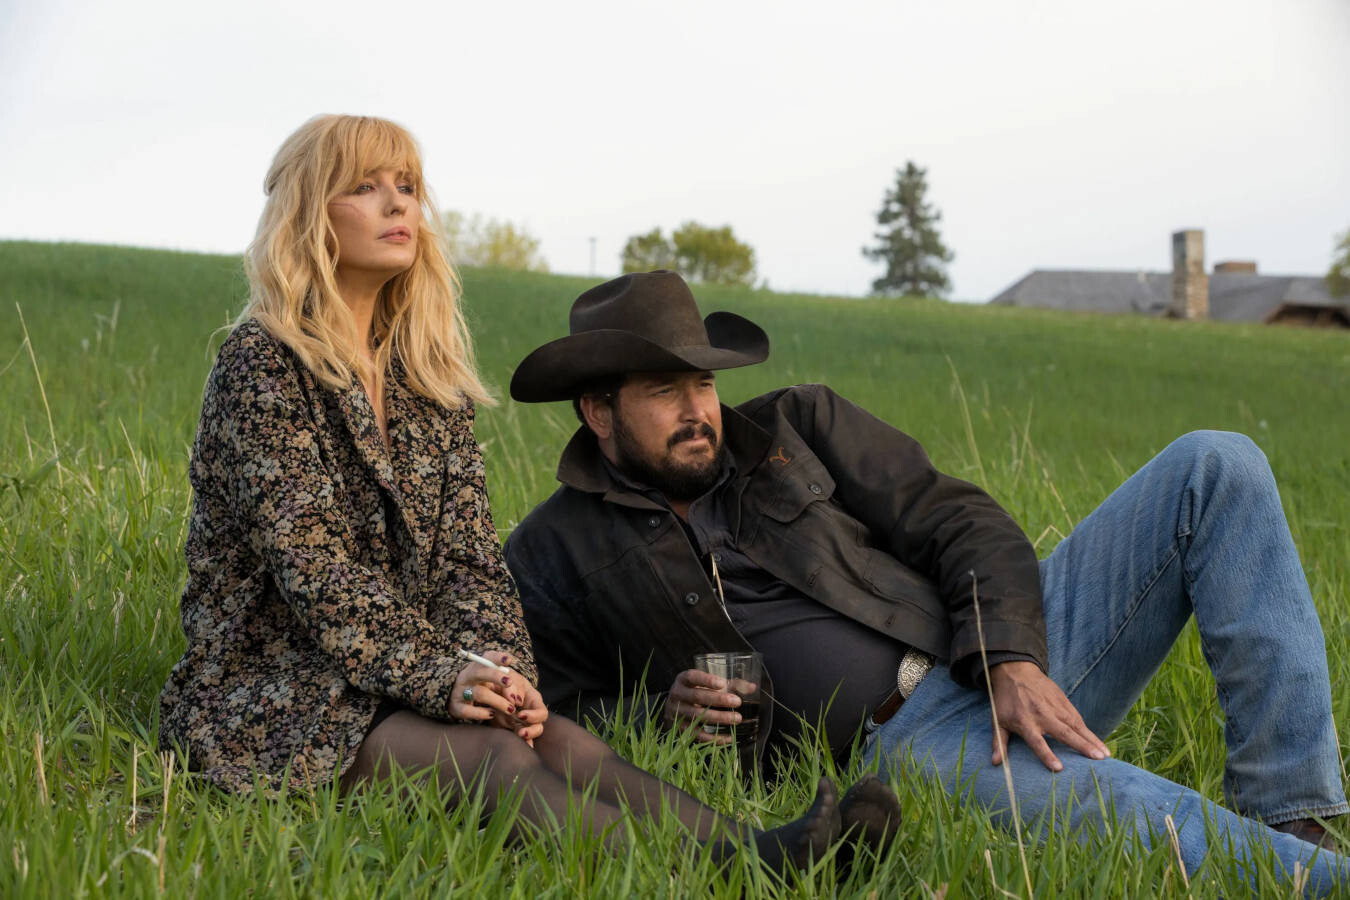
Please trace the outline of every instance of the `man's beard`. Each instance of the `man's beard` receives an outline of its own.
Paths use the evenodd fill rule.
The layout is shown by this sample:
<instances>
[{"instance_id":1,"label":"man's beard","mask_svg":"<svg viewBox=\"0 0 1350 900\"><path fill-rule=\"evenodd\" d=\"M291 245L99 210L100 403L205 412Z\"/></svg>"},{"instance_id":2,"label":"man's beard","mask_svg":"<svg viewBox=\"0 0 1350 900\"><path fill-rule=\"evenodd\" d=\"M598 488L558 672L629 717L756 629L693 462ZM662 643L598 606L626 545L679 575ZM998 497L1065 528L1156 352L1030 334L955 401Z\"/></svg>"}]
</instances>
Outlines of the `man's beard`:
<instances>
[{"instance_id":1,"label":"man's beard","mask_svg":"<svg viewBox=\"0 0 1350 900\"><path fill-rule=\"evenodd\" d=\"M720 477L726 453L725 447L709 424L691 425L677 431L667 440L667 449L673 449L679 442L702 436L707 438L714 451L711 459L681 464L669 457L656 461L646 458L616 409L612 422L617 454L616 465L623 473L636 482L660 491L666 498L678 501L692 501L712 489Z\"/></svg>"}]
</instances>

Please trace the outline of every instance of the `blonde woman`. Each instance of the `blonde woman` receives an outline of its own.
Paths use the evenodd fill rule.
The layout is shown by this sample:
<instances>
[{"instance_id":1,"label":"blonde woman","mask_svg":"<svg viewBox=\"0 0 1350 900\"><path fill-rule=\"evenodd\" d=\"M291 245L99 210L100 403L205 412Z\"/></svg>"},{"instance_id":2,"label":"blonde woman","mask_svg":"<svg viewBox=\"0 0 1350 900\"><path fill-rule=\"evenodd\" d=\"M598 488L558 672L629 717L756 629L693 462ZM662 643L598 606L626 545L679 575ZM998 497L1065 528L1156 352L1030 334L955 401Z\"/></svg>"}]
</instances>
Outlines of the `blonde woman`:
<instances>
[{"instance_id":1,"label":"blonde woman","mask_svg":"<svg viewBox=\"0 0 1350 900\"><path fill-rule=\"evenodd\" d=\"M247 262L251 300L221 349L207 384L190 469L194 498L186 547L189 575L180 610L188 646L161 694L161 743L182 749L192 767L228 791L249 791L257 784L317 786L336 779L344 792L398 769L429 772L453 797L480 785L491 810L510 787L521 793L520 818L536 826L565 820L569 805L585 808L587 827L602 831L622 817L621 801L643 818L672 813L725 857L749 839L770 864L799 865L823 852L841 831L841 809L873 839L883 832L895 798L877 781L861 785L841 804L827 778L804 818L762 833L727 822L689 796L624 762L602 741L566 718L550 718L537 690L530 641L490 516L482 459L472 431L475 404L487 402L458 302L458 282L440 242L416 147L406 130L373 117L320 116L306 123L282 145L265 180L266 204Z\"/></svg>"}]
</instances>

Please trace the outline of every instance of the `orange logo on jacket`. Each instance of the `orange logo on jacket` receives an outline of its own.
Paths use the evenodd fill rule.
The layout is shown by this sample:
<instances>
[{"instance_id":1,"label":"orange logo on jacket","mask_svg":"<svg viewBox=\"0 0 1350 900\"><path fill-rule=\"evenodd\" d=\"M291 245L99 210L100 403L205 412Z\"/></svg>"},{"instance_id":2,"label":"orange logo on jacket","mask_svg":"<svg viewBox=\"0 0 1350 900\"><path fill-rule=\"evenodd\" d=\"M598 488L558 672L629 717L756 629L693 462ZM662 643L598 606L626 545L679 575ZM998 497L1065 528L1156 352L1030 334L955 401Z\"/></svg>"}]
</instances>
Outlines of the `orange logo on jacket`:
<instances>
[{"instance_id":1,"label":"orange logo on jacket","mask_svg":"<svg viewBox=\"0 0 1350 900\"><path fill-rule=\"evenodd\" d=\"M787 465L792 460L784 455L784 449L781 445L774 456L769 457L769 460L778 462L783 465Z\"/></svg>"}]
</instances>

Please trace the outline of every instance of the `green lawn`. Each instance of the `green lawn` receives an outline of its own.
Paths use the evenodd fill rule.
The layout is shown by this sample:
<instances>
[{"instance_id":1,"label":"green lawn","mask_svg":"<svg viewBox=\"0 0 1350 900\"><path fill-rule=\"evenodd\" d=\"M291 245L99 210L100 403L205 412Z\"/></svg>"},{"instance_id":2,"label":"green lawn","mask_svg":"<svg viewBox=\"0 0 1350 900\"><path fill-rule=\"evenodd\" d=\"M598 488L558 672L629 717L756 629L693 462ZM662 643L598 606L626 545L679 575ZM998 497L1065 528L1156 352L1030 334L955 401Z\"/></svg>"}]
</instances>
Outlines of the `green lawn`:
<instances>
[{"instance_id":1,"label":"green lawn","mask_svg":"<svg viewBox=\"0 0 1350 900\"><path fill-rule=\"evenodd\" d=\"M1081 843L1064 835L1029 849L1025 874L1014 838L921 782L899 783L907 814L903 842L883 858L844 869L831 859L786 886L747 865L721 876L670 827L634 838L632 852L615 856L569 839L546 837L522 847L504 845L505 813L477 830L475 804L446 811L426 792L338 803L328 790L277 800L231 800L164 766L156 754L156 693L183 646L176 613L189 494L184 473L202 388L222 326L239 310L247 289L237 258L91 246L0 242L0 728L0 896L442 896L731 896L781 891L794 896L1001 896L1030 882L1038 896L1186 895L1166 847L1145 855L1121 834ZM1044 554L1118 482L1178 434L1196 428L1233 429L1250 434L1270 457L1326 630L1334 686L1344 685L1350 641L1350 334L1072 315L924 302L844 300L733 289L700 290L704 310L732 308L765 326L775 347L767 364L720 375L722 397L732 403L788 382L824 381L923 441L941 468L983 483L1015 515ZM1191 633L1109 743L1115 753L1221 800L1222 728L1212 683ZM587 279L469 270L465 297L486 378L504 396L512 366L535 346L563 332L568 305ZM771 825L802 809L817 774L834 771L825 754L807 747L781 784L744 788L725 759L683 742L615 728L608 736L623 752L726 811ZM575 424L569 406L524 406L507 401L479 416L497 522L504 533L552 489L556 454ZM1193 893L1243 895L1246 883L1216 854ZM1336 689L1337 721L1347 723L1347 695Z\"/></svg>"}]
</instances>

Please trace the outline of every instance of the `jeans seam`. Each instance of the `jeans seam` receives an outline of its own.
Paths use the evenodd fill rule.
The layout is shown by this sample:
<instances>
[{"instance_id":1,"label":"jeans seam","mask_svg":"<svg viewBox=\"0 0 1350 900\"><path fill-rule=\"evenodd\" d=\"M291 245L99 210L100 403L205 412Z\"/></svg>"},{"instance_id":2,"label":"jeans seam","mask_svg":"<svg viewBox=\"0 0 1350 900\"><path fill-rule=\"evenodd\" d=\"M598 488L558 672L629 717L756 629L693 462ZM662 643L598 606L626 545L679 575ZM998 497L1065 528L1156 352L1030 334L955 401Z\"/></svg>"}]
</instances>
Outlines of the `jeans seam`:
<instances>
[{"instance_id":1,"label":"jeans seam","mask_svg":"<svg viewBox=\"0 0 1350 900\"><path fill-rule=\"evenodd\" d=\"M1101 646L1093 655L1092 663L1084 669L1079 678L1065 691L1066 695L1070 695L1090 676L1102 659L1118 640L1120 635L1131 621L1141 607L1143 600L1158 582L1167 568L1180 554L1179 546L1174 543L1168 556L1157 568L1142 589L1137 592L1131 606L1108 641Z\"/></svg>"}]
</instances>

